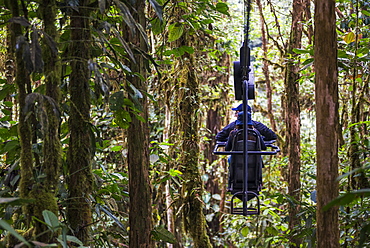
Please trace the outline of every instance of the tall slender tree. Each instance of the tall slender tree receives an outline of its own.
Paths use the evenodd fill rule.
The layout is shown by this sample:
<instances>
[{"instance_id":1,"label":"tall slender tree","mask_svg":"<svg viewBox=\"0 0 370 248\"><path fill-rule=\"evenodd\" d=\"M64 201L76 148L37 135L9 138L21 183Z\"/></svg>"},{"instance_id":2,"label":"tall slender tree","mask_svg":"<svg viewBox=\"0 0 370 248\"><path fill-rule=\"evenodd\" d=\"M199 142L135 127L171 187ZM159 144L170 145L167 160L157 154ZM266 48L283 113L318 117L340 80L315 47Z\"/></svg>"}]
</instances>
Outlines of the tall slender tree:
<instances>
[{"instance_id":1,"label":"tall slender tree","mask_svg":"<svg viewBox=\"0 0 370 248\"><path fill-rule=\"evenodd\" d=\"M90 226L92 222L91 204L89 198L92 190L93 178L91 167L92 156L90 130L90 94L89 81L90 73L88 67L91 47L90 46L91 39L90 22L89 18L91 9L89 5L90 0L80 0L78 5L71 9L70 26L71 27L70 36L69 58L71 69L69 84L70 104L70 112L69 123L70 135L69 148L67 156L68 172L68 185L69 195L67 209L67 215L73 235L80 239L85 244L89 244L91 238L90 233Z\"/></svg>"},{"instance_id":2,"label":"tall slender tree","mask_svg":"<svg viewBox=\"0 0 370 248\"><path fill-rule=\"evenodd\" d=\"M338 80L337 57L337 41L336 28L335 5L335 0L315 0L314 31L314 52L316 108L316 142L317 164L317 248L323 248L328 247L335 248L339 246L338 207L333 207L324 212L323 207L338 196L338 160Z\"/></svg>"},{"instance_id":3,"label":"tall slender tree","mask_svg":"<svg viewBox=\"0 0 370 248\"><path fill-rule=\"evenodd\" d=\"M268 40L265 19L263 11L263 7L261 1L262 0L257 0L256 2L259 10L261 29L262 42L263 58L263 68L262 68L265 79L266 86L267 108L267 112L270 122L272 130L276 131L276 123L274 118L272 102L272 96L273 90L271 84L269 65L268 58Z\"/></svg>"},{"instance_id":4,"label":"tall slender tree","mask_svg":"<svg viewBox=\"0 0 370 248\"><path fill-rule=\"evenodd\" d=\"M303 11L303 4L302 0L294 0L293 2L292 21L290 35L286 54L287 62L285 70L285 93L284 97L285 101L286 142L288 154L289 162L288 193L293 200L289 206L289 224L290 230L294 230L295 226L299 225L299 219L297 215L299 211L300 191L300 170L301 164L300 157L301 153L300 144L300 117L299 94L299 64L296 60L297 56L292 49L301 48ZM291 238L291 247L299 247L301 241L293 234Z\"/></svg>"},{"instance_id":5,"label":"tall slender tree","mask_svg":"<svg viewBox=\"0 0 370 248\"><path fill-rule=\"evenodd\" d=\"M154 242L151 236L152 227L151 190L149 175L149 135L148 118L147 85L146 79L147 77L148 63L147 59L143 56L148 50L146 39L138 30L127 28L127 39L132 45L135 52L135 61L130 61L130 68L136 75L129 79L132 86L141 92L140 94L130 91L130 100L139 104L135 108L141 109L141 114L131 112L132 121L128 129L128 134L127 138L128 144L129 189L130 195L130 211L129 220L130 228L129 239L130 247L154 247ZM139 0L132 3L133 17L137 23L137 27L142 27L144 31L146 27L145 6L145 0Z\"/></svg>"}]
</instances>

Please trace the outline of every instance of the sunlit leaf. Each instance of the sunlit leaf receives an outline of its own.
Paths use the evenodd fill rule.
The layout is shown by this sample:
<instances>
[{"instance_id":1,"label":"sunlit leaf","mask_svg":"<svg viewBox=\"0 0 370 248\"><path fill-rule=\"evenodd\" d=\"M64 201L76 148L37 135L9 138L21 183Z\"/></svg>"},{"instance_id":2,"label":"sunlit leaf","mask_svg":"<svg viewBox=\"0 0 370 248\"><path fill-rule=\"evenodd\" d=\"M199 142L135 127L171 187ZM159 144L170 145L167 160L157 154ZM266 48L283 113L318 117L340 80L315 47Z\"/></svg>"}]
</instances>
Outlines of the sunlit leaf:
<instances>
[{"instance_id":1,"label":"sunlit leaf","mask_svg":"<svg viewBox=\"0 0 370 248\"><path fill-rule=\"evenodd\" d=\"M183 24L179 23L174 23L176 24L171 24L168 28L169 33L168 36L168 41L171 42L176 40L180 38L182 35L184 31L184 29Z\"/></svg>"},{"instance_id":2,"label":"sunlit leaf","mask_svg":"<svg viewBox=\"0 0 370 248\"><path fill-rule=\"evenodd\" d=\"M367 16L370 16L370 12L366 10L362 9L364 10L361 10L361 13Z\"/></svg>"},{"instance_id":3,"label":"sunlit leaf","mask_svg":"<svg viewBox=\"0 0 370 248\"><path fill-rule=\"evenodd\" d=\"M241 233L244 237L248 237L247 236L249 232L249 228L248 227L244 227L245 228L242 228Z\"/></svg>"},{"instance_id":4,"label":"sunlit leaf","mask_svg":"<svg viewBox=\"0 0 370 248\"><path fill-rule=\"evenodd\" d=\"M294 48L293 47L293 52L297 54L308 54L311 52L309 50Z\"/></svg>"},{"instance_id":5,"label":"sunlit leaf","mask_svg":"<svg viewBox=\"0 0 370 248\"><path fill-rule=\"evenodd\" d=\"M344 41L348 44L355 41L355 36L354 32L350 32L344 37Z\"/></svg>"}]
</instances>

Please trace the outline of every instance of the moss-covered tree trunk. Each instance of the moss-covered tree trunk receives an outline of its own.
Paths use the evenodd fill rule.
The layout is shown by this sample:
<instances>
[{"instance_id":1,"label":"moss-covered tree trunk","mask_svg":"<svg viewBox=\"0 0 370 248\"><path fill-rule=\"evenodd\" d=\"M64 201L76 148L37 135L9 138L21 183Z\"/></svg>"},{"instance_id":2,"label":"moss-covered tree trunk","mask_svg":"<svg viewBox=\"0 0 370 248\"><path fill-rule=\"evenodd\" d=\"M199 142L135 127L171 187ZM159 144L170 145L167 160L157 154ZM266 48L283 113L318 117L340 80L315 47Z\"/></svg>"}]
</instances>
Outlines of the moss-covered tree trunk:
<instances>
[{"instance_id":1,"label":"moss-covered tree trunk","mask_svg":"<svg viewBox=\"0 0 370 248\"><path fill-rule=\"evenodd\" d=\"M180 139L182 143L181 148L181 153L179 161L184 180L182 190L182 195L184 198L184 220L185 228L191 236L195 247L201 248L212 247L206 229L207 224L203 212L203 204L202 200L203 188L199 167L199 118L199 85L194 68L195 64L192 56L188 56L187 63L182 65L182 72L179 79L179 85L178 104L180 121L179 122Z\"/></svg>"},{"instance_id":2,"label":"moss-covered tree trunk","mask_svg":"<svg viewBox=\"0 0 370 248\"><path fill-rule=\"evenodd\" d=\"M316 142L317 164L317 210L316 214L317 222L317 248L339 248L339 242L338 209L337 205L325 211L322 208L338 196L338 127L338 80L337 57L337 40L336 29L335 0L315 0L315 11L314 24L315 28L314 35L315 93L316 107Z\"/></svg>"},{"instance_id":3,"label":"moss-covered tree trunk","mask_svg":"<svg viewBox=\"0 0 370 248\"><path fill-rule=\"evenodd\" d=\"M20 24L12 23L10 32L11 32L13 42L11 43L14 47L16 61L15 62L16 68L15 81L18 91L19 117L18 130L21 148L20 163L20 185L19 189L21 198L27 199L31 197L30 192L34 185L33 174L33 167L32 140L31 127L29 122L26 118L27 113L23 111L26 102L27 90L30 84L30 73L26 68L23 56L24 50L28 48L25 43L25 38L22 33L22 29ZM33 208L31 204L23 206L23 213L25 214L26 226L28 228L30 227L33 213ZM14 17L20 17L20 11L17 1L8 1L8 4L11 9L12 15Z\"/></svg>"},{"instance_id":4,"label":"moss-covered tree trunk","mask_svg":"<svg viewBox=\"0 0 370 248\"><path fill-rule=\"evenodd\" d=\"M43 163L42 167L46 177L43 187L34 191L36 199L43 197L44 199L37 200L38 202L42 202L39 211L36 215L37 218L42 219L42 211L47 210L51 211L58 216L58 208L55 194L57 186L61 163L61 147L58 133L60 116L58 104L59 98L60 70L60 61L56 50L53 50L47 37L44 37L43 48L44 71L46 88L46 95L51 98L45 102L47 116L44 129L45 129L43 147ZM44 31L56 44L57 30L55 26L56 16L56 4L55 0L45 0L40 5L40 11L42 15L44 26ZM37 240L47 243L54 241L55 243L58 233L47 232ZM48 227L40 222L35 222L35 233L38 234L48 231Z\"/></svg>"},{"instance_id":5,"label":"moss-covered tree trunk","mask_svg":"<svg viewBox=\"0 0 370 248\"><path fill-rule=\"evenodd\" d=\"M68 172L68 185L69 195L67 209L67 215L72 234L78 238L85 244L89 244L90 238L90 227L92 220L91 204L89 199L92 188L93 178L91 168L92 153L89 121L90 121L90 101L89 78L88 62L90 58L90 52L91 48L90 44L91 38L89 20L90 7L88 6L89 0L79 0L78 11L74 10L72 12L70 24L71 28L70 44L69 51L71 70L69 84L70 104L70 112L69 123L70 135L69 148L67 156Z\"/></svg>"},{"instance_id":6,"label":"moss-covered tree trunk","mask_svg":"<svg viewBox=\"0 0 370 248\"><path fill-rule=\"evenodd\" d=\"M139 76L134 76L129 79L131 84L142 93L141 97L134 92L130 92L131 101L139 103L136 107L142 111L140 114L145 122L136 117L136 114L131 114L132 121L128 129L128 155L129 177L130 208L129 221L130 226L129 239L130 247L136 247L140 248L149 247L154 247L154 241L151 236L152 226L152 212L151 189L149 175L149 138L148 115L148 106L146 94L147 90L147 82L142 80ZM133 46L134 50L141 51L141 53L136 53L135 58L136 62L132 61L129 66L133 72L140 74L145 80L147 76L148 62L142 54L147 52L148 49L144 39L138 29L134 34L128 29L128 40ZM145 29L146 25L145 8L145 0L136 0L132 6L134 11L133 18Z\"/></svg>"},{"instance_id":7,"label":"moss-covered tree trunk","mask_svg":"<svg viewBox=\"0 0 370 248\"><path fill-rule=\"evenodd\" d=\"M30 48L26 39L22 34L22 30L19 24L11 23L11 45L18 49L11 48L10 51L16 51L16 75L15 82L18 88L19 118L19 125L18 123L21 151L21 167L20 194L22 198L35 200L23 207L23 213L25 217L28 236L37 237L37 240L46 243L53 242L57 234L49 232L46 225L38 221L34 221L33 217L43 221L42 211L49 210L57 214L57 204L54 192L55 187L50 186L57 184L55 168L49 163L45 162L42 164L35 160L33 155L32 146L37 140L35 129L35 125L31 128L30 119L36 120L35 115L31 114L31 118L26 117L31 113L26 111L33 103L26 97L32 92L30 77L32 70L30 63L27 64L26 54L30 52ZM39 123L44 127L42 131L49 130L57 131L59 121L55 121L55 115L53 111L50 118L46 118L43 123ZM60 145L57 153L52 150L45 151L45 147L51 147L50 142L47 141L49 136L48 131L44 135L44 141L43 145L44 151L44 158L50 157L55 158L60 154ZM13 17L20 17L20 12L17 1L8 1L7 3L11 8ZM47 75L52 73L53 67L54 62L48 65ZM51 141L59 145L59 138L52 134L53 140ZM45 174L47 178L43 181L42 177L37 177L37 175ZM50 19L46 20L50 26L54 24L54 19L49 23ZM38 164L37 170L33 167ZM52 174L52 179L47 177ZM48 54L46 50L44 54Z\"/></svg>"},{"instance_id":8,"label":"moss-covered tree trunk","mask_svg":"<svg viewBox=\"0 0 370 248\"><path fill-rule=\"evenodd\" d=\"M299 94L299 64L296 60L297 56L292 49L301 48L302 26L303 4L302 0L294 0L293 3L292 22L289 41L287 51L287 64L285 73L285 111L286 133L286 140L289 162L288 193L293 200L289 207L289 228L292 230L298 230L300 223L299 219L297 215L299 212L300 192L301 188L300 179L300 169L301 165L300 158L301 153L300 144L300 117ZM301 240L292 232L290 247L300 247Z\"/></svg>"}]
</instances>

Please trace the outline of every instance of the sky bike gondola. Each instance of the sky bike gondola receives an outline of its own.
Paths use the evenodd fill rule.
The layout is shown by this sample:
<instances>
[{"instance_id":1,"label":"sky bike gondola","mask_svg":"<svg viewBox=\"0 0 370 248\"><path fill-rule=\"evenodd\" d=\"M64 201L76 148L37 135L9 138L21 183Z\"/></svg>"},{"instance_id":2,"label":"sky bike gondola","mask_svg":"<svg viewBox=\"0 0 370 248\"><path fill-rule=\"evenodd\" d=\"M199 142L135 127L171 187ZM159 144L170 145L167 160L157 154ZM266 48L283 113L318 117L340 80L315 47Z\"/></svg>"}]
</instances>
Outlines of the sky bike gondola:
<instances>
[{"instance_id":1,"label":"sky bike gondola","mask_svg":"<svg viewBox=\"0 0 370 248\"><path fill-rule=\"evenodd\" d=\"M213 152L216 155L230 155L228 191L232 192L231 205L231 213L243 215L256 215L260 214L260 206L259 193L262 188L262 170L263 166L262 155L275 155L281 150L271 142L265 142L265 146L271 148L271 150L261 150L261 147L253 140L248 139L250 135L254 137L258 135L256 131L247 127L247 114L243 114L243 120L244 126L237 135L241 136L236 141L236 148L231 151L222 150L225 146L226 142L217 142ZM245 2L245 22L244 33L245 35L243 45L240 50L240 61L234 62L234 87L236 100L243 100L243 112L247 113L248 100L255 99L254 90L254 78L253 71L250 65L250 49L248 45L249 18L250 10L250 1ZM252 199L255 199L255 206L248 206L247 202ZM242 208L237 203L237 199L242 200ZM243 129L248 131L244 133Z\"/></svg>"},{"instance_id":2,"label":"sky bike gondola","mask_svg":"<svg viewBox=\"0 0 370 248\"><path fill-rule=\"evenodd\" d=\"M247 127L247 114L243 114L243 128L234 133L233 145L234 149L227 151L224 149L227 142L217 142L213 152L216 155L230 155L229 164L229 168L228 191L232 193L231 204L231 214L240 214L245 216L250 215L256 215L260 214L260 206L259 193L262 189L262 171L263 165L262 156L267 155L276 155L280 150L278 146L273 145L274 141L265 142L261 139L258 138L260 134L255 130ZM248 79L242 81L242 87L235 86L235 89L242 88L242 93L236 93L235 96L242 96L243 100L243 110L247 110L248 100L254 99L254 91L253 76L249 76ZM248 206L247 202L252 199L254 199L255 205L253 206ZM269 150L262 150L262 143L263 141L266 148L272 148ZM242 201L242 207L238 206L236 198ZM252 93L247 92L252 89ZM239 73L238 71L234 71L234 73ZM247 133L243 131L247 129ZM239 82L235 81L236 85ZM234 70L236 63L234 63ZM249 111L242 111L245 113Z\"/></svg>"}]
</instances>

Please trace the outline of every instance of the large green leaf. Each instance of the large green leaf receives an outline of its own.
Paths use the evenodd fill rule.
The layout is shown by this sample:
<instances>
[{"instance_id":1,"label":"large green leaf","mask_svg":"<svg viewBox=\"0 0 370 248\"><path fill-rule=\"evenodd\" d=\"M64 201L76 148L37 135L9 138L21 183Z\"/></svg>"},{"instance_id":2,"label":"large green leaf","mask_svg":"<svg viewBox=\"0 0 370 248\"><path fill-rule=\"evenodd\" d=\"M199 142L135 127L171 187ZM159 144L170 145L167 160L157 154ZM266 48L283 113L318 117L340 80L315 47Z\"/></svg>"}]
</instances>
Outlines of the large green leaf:
<instances>
[{"instance_id":1,"label":"large green leaf","mask_svg":"<svg viewBox=\"0 0 370 248\"><path fill-rule=\"evenodd\" d=\"M43 216L45 221L48 225L49 229L53 231L58 230L56 229L60 228L60 224L56 215L52 212L48 210L44 210L42 213Z\"/></svg>"},{"instance_id":2,"label":"large green leaf","mask_svg":"<svg viewBox=\"0 0 370 248\"><path fill-rule=\"evenodd\" d=\"M168 36L168 41L170 42L174 41L178 39L182 36L184 31L184 27L183 24L179 23L174 23L176 24L171 24L168 28L169 33Z\"/></svg>"}]
</instances>

